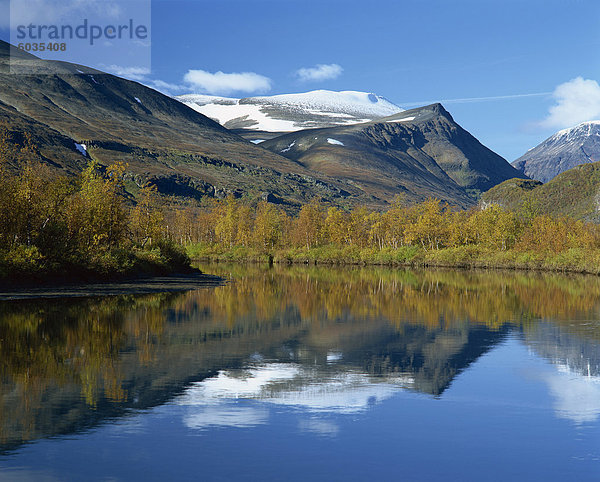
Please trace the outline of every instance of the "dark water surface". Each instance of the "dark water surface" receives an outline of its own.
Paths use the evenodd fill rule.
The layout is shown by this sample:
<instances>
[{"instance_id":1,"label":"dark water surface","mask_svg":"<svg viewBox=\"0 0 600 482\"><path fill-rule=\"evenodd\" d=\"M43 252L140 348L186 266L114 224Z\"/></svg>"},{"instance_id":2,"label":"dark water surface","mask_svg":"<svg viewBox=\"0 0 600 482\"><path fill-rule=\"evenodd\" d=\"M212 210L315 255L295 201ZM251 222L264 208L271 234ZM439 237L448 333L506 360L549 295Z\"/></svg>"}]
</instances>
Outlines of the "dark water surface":
<instances>
[{"instance_id":1,"label":"dark water surface","mask_svg":"<svg viewBox=\"0 0 600 482\"><path fill-rule=\"evenodd\" d=\"M232 279L222 287L206 286L182 292L0 302L0 480L14 480L600 480L600 278L541 274L365 269L202 266L204 271Z\"/></svg>"}]
</instances>

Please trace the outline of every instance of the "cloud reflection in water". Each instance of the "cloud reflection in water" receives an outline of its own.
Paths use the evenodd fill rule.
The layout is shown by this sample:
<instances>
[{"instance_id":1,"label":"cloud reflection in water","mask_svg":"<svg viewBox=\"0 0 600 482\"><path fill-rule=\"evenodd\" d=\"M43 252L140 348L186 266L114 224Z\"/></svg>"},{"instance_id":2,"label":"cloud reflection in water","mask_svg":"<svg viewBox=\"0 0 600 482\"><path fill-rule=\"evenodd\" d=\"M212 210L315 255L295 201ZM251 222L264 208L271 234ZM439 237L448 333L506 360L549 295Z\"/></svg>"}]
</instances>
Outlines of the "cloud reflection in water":
<instances>
[{"instance_id":1,"label":"cloud reflection in water","mask_svg":"<svg viewBox=\"0 0 600 482\"><path fill-rule=\"evenodd\" d=\"M246 400L258 400L266 404L291 407L307 414L309 418L300 422L300 430L334 437L339 431L338 425L322 417L334 414L355 414L366 410L371 406L391 397L397 392L411 386L415 382L411 376L398 376L379 378L356 372L331 372L322 370L317 367L307 367L291 363L268 363L244 369L220 371L217 376L195 383L177 400L177 404L188 407L184 422L187 427L193 429L205 429L211 427L249 427L267 423L269 414L267 408L252 406L241 406L237 403Z\"/></svg>"}]
</instances>

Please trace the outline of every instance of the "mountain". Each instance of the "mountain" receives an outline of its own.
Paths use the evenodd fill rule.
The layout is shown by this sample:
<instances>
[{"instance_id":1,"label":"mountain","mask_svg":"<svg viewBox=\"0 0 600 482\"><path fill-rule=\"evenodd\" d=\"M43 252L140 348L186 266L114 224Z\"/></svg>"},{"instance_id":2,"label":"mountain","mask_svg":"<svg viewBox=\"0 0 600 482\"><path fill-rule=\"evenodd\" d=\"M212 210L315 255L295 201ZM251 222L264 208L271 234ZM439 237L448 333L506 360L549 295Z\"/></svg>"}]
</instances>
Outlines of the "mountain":
<instances>
[{"instance_id":1,"label":"mountain","mask_svg":"<svg viewBox=\"0 0 600 482\"><path fill-rule=\"evenodd\" d=\"M596 120L582 123L572 128L561 130L513 162L513 166L530 177L543 182L547 182L559 174L581 164L600 161L600 121Z\"/></svg>"},{"instance_id":2,"label":"mountain","mask_svg":"<svg viewBox=\"0 0 600 482\"><path fill-rule=\"evenodd\" d=\"M9 64L10 45L0 41L0 156L7 158L9 167L17 170L26 157L45 164L57 173L76 174L92 159L106 165L118 161L127 163L127 188L134 196L145 182L150 181L163 194L184 200L233 195L251 200L266 199L286 205L291 211L315 198L342 206L363 205L383 209L397 194L404 193L407 201L420 201L432 195L459 207L468 207L475 202L464 189L483 189L518 174L501 158L487 149L460 127L441 106L431 106L368 122L321 129L307 129L256 145L178 101L140 84L80 65L46 60L18 51ZM218 101L225 105L248 105L271 112L290 112L295 105L297 123L309 124L326 117L346 124L400 109L379 97L366 93L317 91L312 93L255 98L247 103L229 104L225 97ZM342 140L347 147L327 141L328 137ZM313 141L316 132L322 134L321 141Z\"/></svg>"},{"instance_id":3,"label":"mountain","mask_svg":"<svg viewBox=\"0 0 600 482\"><path fill-rule=\"evenodd\" d=\"M498 185L482 195L481 202L486 203L497 203L508 209L518 209L525 200L542 213L554 215L567 215L580 219L596 222L600 222L600 162L594 163L582 164L560 174L543 185L540 181L512 179Z\"/></svg>"},{"instance_id":4,"label":"mountain","mask_svg":"<svg viewBox=\"0 0 600 482\"><path fill-rule=\"evenodd\" d=\"M454 121L451 115L439 104L433 104L366 123L294 132L263 142L261 146L309 168L334 177L345 177L360 186L367 186L381 197L388 197L392 192L400 190L410 199L422 199L432 195L445 199L452 198L460 199L465 205L471 202L465 190L484 191L507 179L525 176L515 169L504 159L487 148Z\"/></svg>"},{"instance_id":5,"label":"mountain","mask_svg":"<svg viewBox=\"0 0 600 482\"><path fill-rule=\"evenodd\" d=\"M324 90L317 90L304 93L254 97L240 99L192 94L177 96L176 98L193 109L215 120L228 129L232 129L246 138L258 142L274 136L263 134L288 132L311 128L318 128L367 122L403 111L403 109L384 98L371 93L348 91L337 92Z\"/></svg>"},{"instance_id":6,"label":"mountain","mask_svg":"<svg viewBox=\"0 0 600 482\"><path fill-rule=\"evenodd\" d=\"M205 196L222 197L228 193L256 198L264 195L292 205L308 202L313 196L336 202L369 203L373 196L341 180L328 178L284 157L258 147L229 131L214 121L173 99L143 85L76 64L42 60L18 50L10 64L14 73L9 72L9 44L0 41L0 136L10 148L11 159L23 158L27 134L36 146L38 160L58 172L77 173L92 157L105 165L120 160L128 163L129 185L134 192L145 180L150 180L164 193L199 199Z\"/></svg>"}]
</instances>

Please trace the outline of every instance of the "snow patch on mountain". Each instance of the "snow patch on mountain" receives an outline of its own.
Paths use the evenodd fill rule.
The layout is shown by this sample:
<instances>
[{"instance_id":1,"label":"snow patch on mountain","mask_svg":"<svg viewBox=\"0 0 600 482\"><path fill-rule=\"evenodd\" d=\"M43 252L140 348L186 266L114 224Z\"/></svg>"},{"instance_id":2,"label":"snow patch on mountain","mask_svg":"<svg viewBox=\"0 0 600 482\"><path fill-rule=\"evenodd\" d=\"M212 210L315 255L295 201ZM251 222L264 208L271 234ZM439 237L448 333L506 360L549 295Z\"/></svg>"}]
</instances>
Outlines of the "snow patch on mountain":
<instances>
[{"instance_id":1,"label":"snow patch on mountain","mask_svg":"<svg viewBox=\"0 0 600 482\"><path fill-rule=\"evenodd\" d=\"M190 103L184 102L184 103L198 112L209 117L218 122L222 125L229 128L235 128L235 125L227 125L236 120L242 128L272 132L287 132L297 130L293 121L282 119L272 117L262 110L261 106L244 104L225 104L215 103L199 105L194 103Z\"/></svg>"},{"instance_id":2,"label":"snow patch on mountain","mask_svg":"<svg viewBox=\"0 0 600 482\"><path fill-rule=\"evenodd\" d=\"M80 144L74 141L75 147L84 157L87 157L88 155L87 150L87 146L84 144Z\"/></svg>"},{"instance_id":3,"label":"snow patch on mountain","mask_svg":"<svg viewBox=\"0 0 600 482\"><path fill-rule=\"evenodd\" d=\"M581 123L573 127L564 129L559 131L550 138L555 138L580 136L593 135L600 135L600 120L593 120Z\"/></svg>"},{"instance_id":4,"label":"snow patch on mountain","mask_svg":"<svg viewBox=\"0 0 600 482\"><path fill-rule=\"evenodd\" d=\"M236 105L240 99L210 95L200 94L187 94L185 95L181 95L176 97L177 100L186 104L194 104L200 106L210 104L232 105Z\"/></svg>"},{"instance_id":5,"label":"snow patch on mountain","mask_svg":"<svg viewBox=\"0 0 600 482\"><path fill-rule=\"evenodd\" d=\"M324 90L317 90L306 93L288 94L269 96L262 96L251 98L254 103L266 103L301 107L308 111L329 112L348 114L352 114L359 113L365 117L374 118L379 118L395 114L404 110L382 97L371 93L352 91L343 91L339 92Z\"/></svg>"},{"instance_id":6,"label":"snow patch on mountain","mask_svg":"<svg viewBox=\"0 0 600 482\"><path fill-rule=\"evenodd\" d=\"M236 129L258 130L270 132L288 132L311 128L329 127L367 122L402 112L404 110L382 97L371 93L352 91L339 92L322 90L303 93L253 97L239 99L198 94L187 94L175 98L197 111L213 119L228 128Z\"/></svg>"},{"instance_id":7,"label":"snow patch on mountain","mask_svg":"<svg viewBox=\"0 0 600 482\"><path fill-rule=\"evenodd\" d=\"M415 119L415 116L409 116L411 117L407 117L399 119L395 119L387 121L388 123L399 122L406 122L411 121Z\"/></svg>"},{"instance_id":8,"label":"snow patch on mountain","mask_svg":"<svg viewBox=\"0 0 600 482\"><path fill-rule=\"evenodd\" d=\"M289 144L286 148L282 149L281 152L287 152L291 150L291 148L295 146L296 142L297 141L293 141L293 142Z\"/></svg>"},{"instance_id":9,"label":"snow patch on mountain","mask_svg":"<svg viewBox=\"0 0 600 482\"><path fill-rule=\"evenodd\" d=\"M327 138L327 142L330 144L335 145L345 146L344 145L341 141L331 138Z\"/></svg>"}]
</instances>

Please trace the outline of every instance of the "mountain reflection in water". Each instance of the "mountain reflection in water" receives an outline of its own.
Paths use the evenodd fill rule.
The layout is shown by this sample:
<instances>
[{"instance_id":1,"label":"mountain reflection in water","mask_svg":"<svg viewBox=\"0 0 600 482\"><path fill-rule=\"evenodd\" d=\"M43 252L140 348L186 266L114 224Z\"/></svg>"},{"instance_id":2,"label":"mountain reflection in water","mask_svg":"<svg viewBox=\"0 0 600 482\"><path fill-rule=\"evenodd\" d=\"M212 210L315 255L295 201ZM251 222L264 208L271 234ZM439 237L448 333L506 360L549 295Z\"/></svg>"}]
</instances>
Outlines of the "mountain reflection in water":
<instances>
[{"instance_id":1,"label":"mountain reflection in water","mask_svg":"<svg viewBox=\"0 0 600 482\"><path fill-rule=\"evenodd\" d=\"M553 396L556 415L579 424L597 420L600 413L600 278L533 274L438 271L419 272L384 269L344 269L295 267L265 268L215 265L202 268L207 272L232 278L227 285L180 293L0 303L0 443L4 453L30 441L51 436L75 433L167 403L184 408L184 425L197 431L216 427L253 427L269 423L269 406L290 407L304 413L300 429L319 435L336 436L340 429L326 414L357 415L403 391L434 398L441 397L459 374L493 348L514 337L556 368L542 376Z\"/></svg>"}]
</instances>

